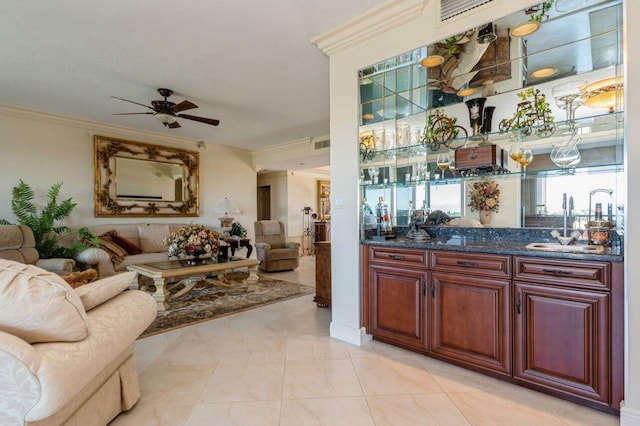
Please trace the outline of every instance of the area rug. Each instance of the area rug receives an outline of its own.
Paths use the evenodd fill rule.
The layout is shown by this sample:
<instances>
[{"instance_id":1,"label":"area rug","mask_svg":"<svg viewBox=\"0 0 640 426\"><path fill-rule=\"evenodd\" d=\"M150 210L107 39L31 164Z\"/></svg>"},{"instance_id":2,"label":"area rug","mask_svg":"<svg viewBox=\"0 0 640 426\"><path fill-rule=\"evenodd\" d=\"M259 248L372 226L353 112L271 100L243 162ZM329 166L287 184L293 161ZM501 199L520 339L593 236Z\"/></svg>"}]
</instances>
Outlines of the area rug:
<instances>
[{"instance_id":1,"label":"area rug","mask_svg":"<svg viewBox=\"0 0 640 426\"><path fill-rule=\"evenodd\" d=\"M242 282L249 274L240 271L227 274L227 283L201 282L190 292L175 300L169 301L169 309L163 312L159 312L155 320L143 333L140 337L146 337L178 328L266 305L285 300L302 296L315 292L315 288L306 285L259 275L259 279L256 283L243 285Z\"/></svg>"}]
</instances>

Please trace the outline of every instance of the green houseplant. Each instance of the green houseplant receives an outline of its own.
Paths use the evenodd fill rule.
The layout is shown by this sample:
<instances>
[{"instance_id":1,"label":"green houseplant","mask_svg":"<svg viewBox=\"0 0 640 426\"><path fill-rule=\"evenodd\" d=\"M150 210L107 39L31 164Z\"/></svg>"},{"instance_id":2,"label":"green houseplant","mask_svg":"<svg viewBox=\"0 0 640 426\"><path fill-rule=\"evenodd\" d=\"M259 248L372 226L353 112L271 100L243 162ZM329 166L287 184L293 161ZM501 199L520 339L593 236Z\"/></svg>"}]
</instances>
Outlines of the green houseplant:
<instances>
[{"instance_id":1,"label":"green houseplant","mask_svg":"<svg viewBox=\"0 0 640 426\"><path fill-rule=\"evenodd\" d=\"M89 244L98 245L97 237L90 233L87 228L80 229L78 233L79 238L68 247L59 246L58 240L59 236L71 232L70 228L58 223L70 214L77 204L73 202L71 198L59 201L61 183L53 184L47 192L48 201L39 212L38 207L34 203L35 193L31 186L21 180L19 184L12 189L12 211L16 217L19 224L28 226L33 232L35 240L36 248L41 258L64 257L72 257L79 251L87 248ZM12 223L5 219L0 219L0 224L11 225Z\"/></svg>"},{"instance_id":2,"label":"green houseplant","mask_svg":"<svg viewBox=\"0 0 640 426\"><path fill-rule=\"evenodd\" d=\"M236 237L242 238L246 237L247 233L246 229L239 223L237 222L233 222L230 230L229 233L231 236L238 236Z\"/></svg>"}]
</instances>

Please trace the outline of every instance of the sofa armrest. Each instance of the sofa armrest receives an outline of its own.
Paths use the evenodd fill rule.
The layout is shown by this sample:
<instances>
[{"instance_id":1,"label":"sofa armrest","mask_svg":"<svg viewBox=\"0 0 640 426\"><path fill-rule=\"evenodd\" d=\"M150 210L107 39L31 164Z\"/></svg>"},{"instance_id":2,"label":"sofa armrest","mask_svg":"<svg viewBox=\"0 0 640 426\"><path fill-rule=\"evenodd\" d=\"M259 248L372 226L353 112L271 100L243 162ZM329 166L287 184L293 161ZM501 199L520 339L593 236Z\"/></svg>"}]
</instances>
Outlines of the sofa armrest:
<instances>
[{"instance_id":1,"label":"sofa armrest","mask_svg":"<svg viewBox=\"0 0 640 426\"><path fill-rule=\"evenodd\" d=\"M114 266L109 255L105 250L95 247L91 247L79 252L76 256L76 261L97 270L99 279L116 274Z\"/></svg>"},{"instance_id":2,"label":"sofa armrest","mask_svg":"<svg viewBox=\"0 0 640 426\"><path fill-rule=\"evenodd\" d=\"M254 245L257 251L268 251L271 249L271 245L267 243L260 242L256 242Z\"/></svg>"},{"instance_id":3,"label":"sofa armrest","mask_svg":"<svg viewBox=\"0 0 640 426\"><path fill-rule=\"evenodd\" d=\"M60 258L50 258L48 259L39 259L35 265L48 271L59 274L68 274L73 272L73 269L76 263L74 259Z\"/></svg>"},{"instance_id":4,"label":"sofa armrest","mask_svg":"<svg viewBox=\"0 0 640 426\"><path fill-rule=\"evenodd\" d=\"M41 397L41 389L37 375L41 364L41 357L29 343L11 334L0 331L0 424L24 424L26 415Z\"/></svg>"},{"instance_id":5,"label":"sofa armrest","mask_svg":"<svg viewBox=\"0 0 640 426\"><path fill-rule=\"evenodd\" d=\"M285 242L284 246L286 247L284 248L293 248L299 251L300 243L296 242Z\"/></svg>"}]
</instances>

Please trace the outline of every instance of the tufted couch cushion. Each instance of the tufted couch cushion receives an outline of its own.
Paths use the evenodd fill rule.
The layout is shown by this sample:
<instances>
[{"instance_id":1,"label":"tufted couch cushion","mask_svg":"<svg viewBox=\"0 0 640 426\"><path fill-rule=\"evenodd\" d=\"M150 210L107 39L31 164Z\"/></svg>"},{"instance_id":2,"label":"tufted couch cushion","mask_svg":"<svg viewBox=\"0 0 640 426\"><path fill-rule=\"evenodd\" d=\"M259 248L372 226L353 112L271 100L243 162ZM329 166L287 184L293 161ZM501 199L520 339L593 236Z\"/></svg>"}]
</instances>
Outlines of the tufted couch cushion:
<instances>
[{"instance_id":1,"label":"tufted couch cushion","mask_svg":"<svg viewBox=\"0 0 640 426\"><path fill-rule=\"evenodd\" d=\"M72 342L81 340L87 337L89 327L86 314L81 299L69 285L59 276L34 266L7 260L0 259L0 330L14 335L30 343L47 342Z\"/></svg>"}]
</instances>

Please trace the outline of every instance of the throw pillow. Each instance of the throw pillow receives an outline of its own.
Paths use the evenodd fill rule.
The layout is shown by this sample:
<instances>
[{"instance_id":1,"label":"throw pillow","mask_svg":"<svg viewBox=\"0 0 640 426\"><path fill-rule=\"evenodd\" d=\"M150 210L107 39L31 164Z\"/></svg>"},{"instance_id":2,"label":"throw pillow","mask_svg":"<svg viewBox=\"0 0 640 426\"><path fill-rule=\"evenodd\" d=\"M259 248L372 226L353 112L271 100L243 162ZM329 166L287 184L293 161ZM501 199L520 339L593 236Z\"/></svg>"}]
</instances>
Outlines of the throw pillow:
<instances>
[{"instance_id":1,"label":"throw pillow","mask_svg":"<svg viewBox=\"0 0 640 426\"><path fill-rule=\"evenodd\" d=\"M57 275L35 266L0 259L0 326L0 330L14 335L29 343L48 342L70 342L82 340L88 336L89 325L81 299L65 281Z\"/></svg>"},{"instance_id":2,"label":"throw pillow","mask_svg":"<svg viewBox=\"0 0 640 426\"><path fill-rule=\"evenodd\" d=\"M123 236L116 234L112 234L111 238L115 243L126 250L128 254L133 255L142 253L142 251L134 242L127 238Z\"/></svg>"},{"instance_id":3,"label":"throw pillow","mask_svg":"<svg viewBox=\"0 0 640 426\"><path fill-rule=\"evenodd\" d=\"M127 289L137 274L134 272L125 272L101 279L86 285L79 287L75 290L81 300L85 310L88 311L101 304L115 297Z\"/></svg>"},{"instance_id":4,"label":"throw pillow","mask_svg":"<svg viewBox=\"0 0 640 426\"><path fill-rule=\"evenodd\" d=\"M116 231L110 231L106 233L99 236L99 247L108 253L110 257L112 262L116 265L122 262L128 254L127 250L118 245L112 238L112 236Z\"/></svg>"},{"instance_id":5,"label":"throw pillow","mask_svg":"<svg viewBox=\"0 0 640 426\"><path fill-rule=\"evenodd\" d=\"M166 252L168 249L167 245L163 244L162 240L170 235L169 225L152 224L138 225L138 232L140 240L140 247L144 253L155 253Z\"/></svg>"}]
</instances>

